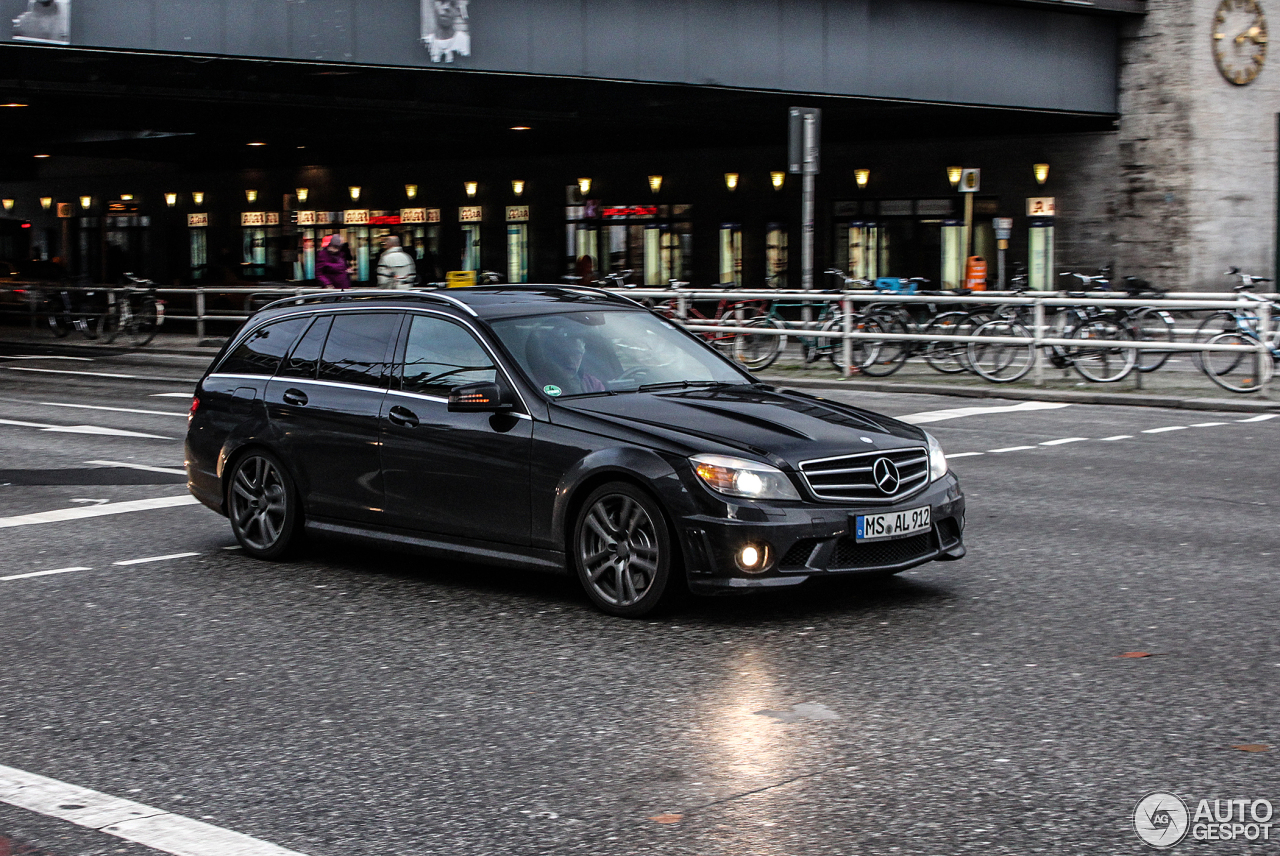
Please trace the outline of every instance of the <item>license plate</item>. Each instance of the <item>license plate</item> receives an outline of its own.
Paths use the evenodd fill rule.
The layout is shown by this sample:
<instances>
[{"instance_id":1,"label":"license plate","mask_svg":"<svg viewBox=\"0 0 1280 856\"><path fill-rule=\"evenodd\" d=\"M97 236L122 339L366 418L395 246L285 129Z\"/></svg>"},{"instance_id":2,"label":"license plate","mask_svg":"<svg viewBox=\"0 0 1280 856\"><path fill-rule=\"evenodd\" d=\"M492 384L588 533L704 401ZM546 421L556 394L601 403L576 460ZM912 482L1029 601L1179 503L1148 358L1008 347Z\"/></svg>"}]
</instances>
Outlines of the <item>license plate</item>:
<instances>
[{"instance_id":1,"label":"license plate","mask_svg":"<svg viewBox=\"0 0 1280 856\"><path fill-rule=\"evenodd\" d=\"M856 515L856 538L858 542L906 537L929 529L931 525L931 507L925 506L920 508L875 515Z\"/></svg>"}]
</instances>

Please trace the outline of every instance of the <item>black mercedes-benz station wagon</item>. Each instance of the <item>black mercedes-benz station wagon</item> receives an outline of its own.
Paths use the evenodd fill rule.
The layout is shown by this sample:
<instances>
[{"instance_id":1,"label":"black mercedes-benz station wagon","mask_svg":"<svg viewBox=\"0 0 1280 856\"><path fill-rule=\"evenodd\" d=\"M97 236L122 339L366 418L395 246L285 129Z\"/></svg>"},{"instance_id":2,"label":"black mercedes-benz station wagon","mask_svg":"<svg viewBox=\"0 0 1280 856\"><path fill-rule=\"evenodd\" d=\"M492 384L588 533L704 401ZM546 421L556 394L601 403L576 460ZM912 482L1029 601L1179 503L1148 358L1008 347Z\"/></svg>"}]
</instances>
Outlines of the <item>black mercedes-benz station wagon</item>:
<instances>
[{"instance_id":1,"label":"black mercedes-benz station wagon","mask_svg":"<svg viewBox=\"0 0 1280 856\"><path fill-rule=\"evenodd\" d=\"M492 286L429 292L352 291L285 299L262 309L231 339L198 385L189 422L185 459L191 493L229 519L237 539L249 556L281 558L306 531L361 538L454 558L573 573L598 608L619 616L643 616L679 587L706 594L776 589L842 573L891 574L931 560L963 557L964 498L937 441L918 427L854 407L762 383L681 327L627 299L594 289L554 286Z\"/></svg>"}]
</instances>

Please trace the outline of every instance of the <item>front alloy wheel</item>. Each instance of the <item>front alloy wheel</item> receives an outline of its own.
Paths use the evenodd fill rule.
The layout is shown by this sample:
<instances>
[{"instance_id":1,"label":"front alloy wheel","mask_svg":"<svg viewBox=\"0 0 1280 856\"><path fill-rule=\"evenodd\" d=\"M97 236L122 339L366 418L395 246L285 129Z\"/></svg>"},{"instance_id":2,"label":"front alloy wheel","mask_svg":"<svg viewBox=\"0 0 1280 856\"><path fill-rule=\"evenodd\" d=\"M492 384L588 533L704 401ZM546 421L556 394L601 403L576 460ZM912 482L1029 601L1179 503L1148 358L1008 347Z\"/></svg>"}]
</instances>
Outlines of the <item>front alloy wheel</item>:
<instances>
[{"instance_id":1,"label":"front alloy wheel","mask_svg":"<svg viewBox=\"0 0 1280 856\"><path fill-rule=\"evenodd\" d=\"M285 554L294 540L297 518L296 494L282 465L272 456L264 452L254 452L237 462L232 473L228 495L228 513L235 536L245 552L258 558L275 559Z\"/></svg>"},{"instance_id":2,"label":"front alloy wheel","mask_svg":"<svg viewBox=\"0 0 1280 856\"><path fill-rule=\"evenodd\" d=\"M652 611L662 599L668 585L672 556L671 539L661 510L651 498L634 486L623 483L611 483L595 490L582 506L574 531L573 557L578 576L592 602L606 613L626 617L640 617Z\"/></svg>"}]
</instances>

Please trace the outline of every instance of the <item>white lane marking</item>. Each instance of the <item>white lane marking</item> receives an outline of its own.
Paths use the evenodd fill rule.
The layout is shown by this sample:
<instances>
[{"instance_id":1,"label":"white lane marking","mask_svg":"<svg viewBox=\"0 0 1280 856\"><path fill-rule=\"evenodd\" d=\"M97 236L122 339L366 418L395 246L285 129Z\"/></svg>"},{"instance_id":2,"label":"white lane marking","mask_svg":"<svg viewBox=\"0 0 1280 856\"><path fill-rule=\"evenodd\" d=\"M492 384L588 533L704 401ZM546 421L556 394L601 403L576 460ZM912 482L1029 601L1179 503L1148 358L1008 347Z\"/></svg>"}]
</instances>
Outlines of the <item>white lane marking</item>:
<instances>
[{"instance_id":1,"label":"white lane marking","mask_svg":"<svg viewBox=\"0 0 1280 856\"><path fill-rule=\"evenodd\" d=\"M128 566L149 563L199 556L198 552L186 552L182 553L113 562L114 566Z\"/></svg>"},{"instance_id":2,"label":"white lane marking","mask_svg":"<svg viewBox=\"0 0 1280 856\"><path fill-rule=\"evenodd\" d=\"M1249 423L1266 421L1272 419L1277 418L1277 414L1264 414L1244 419L1236 420L1239 423Z\"/></svg>"},{"instance_id":3,"label":"white lane marking","mask_svg":"<svg viewBox=\"0 0 1280 856\"><path fill-rule=\"evenodd\" d=\"M1116 441L1126 439L1132 439L1134 435L1116 435L1111 437L1101 438L1100 441L1107 442Z\"/></svg>"},{"instance_id":4,"label":"white lane marking","mask_svg":"<svg viewBox=\"0 0 1280 856\"><path fill-rule=\"evenodd\" d=\"M1078 442L1086 441L1090 438L1076 437L1072 437L1040 442L1040 446L1055 446Z\"/></svg>"},{"instance_id":5,"label":"white lane marking","mask_svg":"<svg viewBox=\"0 0 1280 856\"><path fill-rule=\"evenodd\" d=\"M139 803L6 766L0 765L0 801L27 810L66 821L177 856L300 856L304 855L249 836Z\"/></svg>"},{"instance_id":6,"label":"white lane marking","mask_svg":"<svg viewBox=\"0 0 1280 856\"><path fill-rule=\"evenodd\" d=\"M959 458L975 456L981 456L985 454L984 452L968 452L966 453L957 453L953 454L949 453L946 456L948 460Z\"/></svg>"},{"instance_id":7,"label":"white lane marking","mask_svg":"<svg viewBox=\"0 0 1280 856\"><path fill-rule=\"evenodd\" d=\"M36 428L42 431L60 433L90 434L108 436L119 436L169 440L174 438L145 433L87 425L69 426L62 426L13 420L0 419L0 425L5 425Z\"/></svg>"},{"instance_id":8,"label":"white lane marking","mask_svg":"<svg viewBox=\"0 0 1280 856\"><path fill-rule=\"evenodd\" d=\"M1206 422L1204 423L1197 423L1189 426L1195 428L1214 427L1221 426L1229 424L1224 422Z\"/></svg>"},{"instance_id":9,"label":"white lane marking","mask_svg":"<svg viewBox=\"0 0 1280 856\"><path fill-rule=\"evenodd\" d=\"M149 397L183 398L189 399L194 397L194 392L167 392L169 393L150 394Z\"/></svg>"},{"instance_id":10,"label":"white lane marking","mask_svg":"<svg viewBox=\"0 0 1280 856\"><path fill-rule=\"evenodd\" d=\"M913 424L923 424L971 416L1004 413L1036 411L1058 409L1073 406L1069 403L1029 401L1014 405L1000 406L976 406L923 412L897 417L899 420Z\"/></svg>"},{"instance_id":11,"label":"white lane marking","mask_svg":"<svg viewBox=\"0 0 1280 856\"><path fill-rule=\"evenodd\" d=\"M185 469L150 466L125 462L120 462L100 460L85 461L88 464L107 467L129 468L144 471L178 475L186 475Z\"/></svg>"},{"instance_id":12,"label":"white lane marking","mask_svg":"<svg viewBox=\"0 0 1280 856\"><path fill-rule=\"evenodd\" d=\"M150 415L168 416L186 418L189 414L170 411L157 411L95 405L47 402L40 402L41 406L45 406L84 409Z\"/></svg>"},{"instance_id":13,"label":"white lane marking","mask_svg":"<svg viewBox=\"0 0 1280 856\"><path fill-rule=\"evenodd\" d=\"M0 581L4 581L24 579L59 574L89 570L93 570L88 567L67 567L69 568L56 569L34 572L12 575L0 577Z\"/></svg>"},{"instance_id":14,"label":"white lane marking","mask_svg":"<svg viewBox=\"0 0 1280 856\"><path fill-rule=\"evenodd\" d=\"M1144 430L1140 433L1151 434L1155 434L1182 430L1186 430L1188 426L1169 426Z\"/></svg>"},{"instance_id":15,"label":"white lane marking","mask_svg":"<svg viewBox=\"0 0 1280 856\"><path fill-rule=\"evenodd\" d=\"M1009 447L1000 449L988 450L989 453L996 454L1017 451L1035 449L1035 446L1022 445L1022 446Z\"/></svg>"},{"instance_id":16,"label":"white lane marking","mask_svg":"<svg viewBox=\"0 0 1280 856\"><path fill-rule=\"evenodd\" d=\"M69 356L28 355L12 355L10 356L0 357L0 359L29 360L51 360L74 361L93 362L93 358Z\"/></svg>"},{"instance_id":17,"label":"white lane marking","mask_svg":"<svg viewBox=\"0 0 1280 856\"><path fill-rule=\"evenodd\" d=\"M119 502L90 507L68 508L4 518L0 518L0 528L5 528L81 519L119 514L168 508L197 504L198 500L192 495L179 496Z\"/></svg>"},{"instance_id":18,"label":"white lane marking","mask_svg":"<svg viewBox=\"0 0 1280 856\"><path fill-rule=\"evenodd\" d=\"M134 379L136 376L126 374L67 370L45 369L38 368L11 366L3 366L1 367L12 371L16 371L78 375L124 379Z\"/></svg>"}]
</instances>

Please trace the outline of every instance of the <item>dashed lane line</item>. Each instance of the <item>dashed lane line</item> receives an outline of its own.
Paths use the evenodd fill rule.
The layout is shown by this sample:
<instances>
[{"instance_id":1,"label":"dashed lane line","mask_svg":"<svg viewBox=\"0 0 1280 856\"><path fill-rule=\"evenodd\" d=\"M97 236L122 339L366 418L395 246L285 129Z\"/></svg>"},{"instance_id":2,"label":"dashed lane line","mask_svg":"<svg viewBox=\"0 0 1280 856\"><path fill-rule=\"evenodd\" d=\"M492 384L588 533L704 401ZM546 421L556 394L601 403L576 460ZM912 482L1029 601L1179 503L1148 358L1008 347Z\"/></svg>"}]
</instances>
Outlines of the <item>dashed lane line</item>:
<instances>
[{"instance_id":1,"label":"dashed lane line","mask_svg":"<svg viewBox=\"0 0 1280 856\"><path fill-rule=\"evenodd\" d=\"M88 425L65 426L14 420L0 419L0 425L34 428L46 432L102 435L151 439L170 440L174 438L146 433Z\"/></svg>"},{"instance_id":2,"label":"dashed lane line","mask_svg":"<svg viewBox=\"0 0 1280 856\"><path fill-rule=\"evenodd\" d=\"M1002 448L998 449L988 450L990 454L1001 454L1010 452L1028 450L1036 448L1036 446L1026 445L1021 445L1019 446Z\"/></svg>"},{"instance_id":3,"label":"dashed lane line","mask_svg":"<svg viewBox=\"0 0 1280 856\"><path fill-rule=\"evenodd\" d=\"M1041 442L1039 445L1044 446L1055 446L1078 442L1083 442L1088 440L1090 438L1076 437L1067 437L1069 438L1064 438Z\"/></svg>"},{"instance_id":4,"label":"dashed lane line","mask_svg":"<svg viewBox=\"0 0 1280 856\"><path fill-rule=\"evenodd\" d=\"M1239 423L1250 423L1266 421L1277 418L1277 414L1262 414L1248 418L1236 420Z\"/></svg>"},{"instance_id":5,"label":"dashed lane line","mask_svg":"<svg viewBox=\"0 0 1280 856\"><path fill-rule=\"evenodd\" d=\"M1229 424L1225 422L1205 422L1203 423L1197 423L1190 426L1190 427L1197 428L1214 427L1223 426Z\"/></svg>"},{"instance_id":6,"label":"dashed lane line","mask_svg":"<svg viewBox=\"0 0 1280 856\"><path fill-rule=\"evenodd\" d=\"M147 415L167 416L185 418L189 415L184 412L147 410L117 407L67 403L40 402L40 406L85 409Z\"/></svg>"},{"instance_id":7,"label":"dashed lane line","mask_svg":"<svg viewBox=\"0 0 1280 856\"><path fill-rule=\"evenodd\" d=\"M82 519L126 513L154 510L197 504L198 500L192 495L177 496L119 502L87 507L67 508L10 517L0 519L0 528L7 528Z\"/></svg>"},{"instance_id":8,"label":"dashed lane line","mask_svg":"<svg viewBox=\"0 0 1280 856\"><path fill-rule=\"evenodd\" d=\"M946 456L948 460L967 457L980 456L984 455L984 452L967 452L963 453L958 453L954 454L948 453Z\"/></svg>"},{"instance_id":9,"label":"dashed lane line","mask_svg":"<svg viewBox=\"0 0 1280 856\"><path fill-rule=\"evenodd\" d=\"M1167 426L1165 427L1161 427L1143 430L1141 433L1148 434L1154 434L1170 432L1174 431L1187 430L1187 426Z\"/></svg>"},{"instance_id":10,"label":"dashed lane line","mask_svg":"<svg viewBox=\"0 0 1280 856\"><path fill-rule=\"evenodd\" d=\"M126 462L122 462L99 460L93 460L84 462L91 465L107 467L126 468L144 471L176 475L186 475L185 469L153 466Z\"/></svg>"},{"instance_id":11,"label":"dashed lane line","mask_svg":"<svg viewBox=\"0 0 1280 856\"><path fill-rule=\"evenodd\" d=\"M47 369L29 367L11 366L0 366L2 368L12 371L64 374L121 379L137 379L135 375L117 373L95 372L69 370Z\"/></svg>"},{"instance_id":12,"label":"dashed lane line","mask_svg":"<svg viewBox=\"0 0 1280 856\"><path fill-rule=\"evenodd\" d=\"M55 569L4 576L0 577L0 581L6 581L17 580L61 574L81 571L92 570L90 567L69 567L67 568Z\"/></svg>"},{"instance_id":13,"label":"dashed lane line","mask_svg":"<svg viewBox=\"0 0 1280 856\"><path fill-rule=\"evenodd\" d=\"M304 855L246 835L139 803L0 764L0 802L68 822L177 856L302 856Z\"/></svg>"},{"instance_id":14,"label":"dashed lane line","mask_svg":"<svg viewBox=\"0 0 1280 856\"><path fill-rule=\"evenodd\" d=\"M71 356L43 355L32 355L24 354L22 355L12 355L0 357L0 359L25 360L51 360L70 361L91 362L95 361L94 358Z\"/></svg>"},{"instance_id":15,"label":"dashed lane line","mask_svg":"<svg viewBox=\"0 0 1280 856\"><path fill-rule=\"evenodd\" d=\"M1071 406L1071 403L1028 401L1013 405L977 406L922 412L896 417L901 421L913 424L924 424L972 416L1059 409Z\"/></svg>"},{"instance_id":16,"label":"dashed lane line","mask_svg":"<svg viewBox=\"0 0 1280 856\"><path fill-rule=\"evenodd\" d=\"M185 398L189 399L193 397L194 393L192 392L169 392L163 393L150 394L149 397L176 398Z\"/></svg>"},{"instance_id":17,"label":"dashed lane line","mask_svg":"<svg viewBox=\"0 0 1280 856\"><path fill-rule=\"evenodd\" d=\"M201 554L197 552L185 552L181 553L112 562L114 566L128 566L159 562L199 556Z\"/></svg>"},{"instance_id":18,"label":"dashed lane line","mask_svg":"<svg viewBox=\"0 0 1280 856\"><path fill-rule=\"evenodd\" d=\"M1111 437L1101 438L1100 439L1101 442L1109 442L1122 440L1127 439L1132 439L1134 435L1116 435Z\"/></svg>"}]
</instances>

